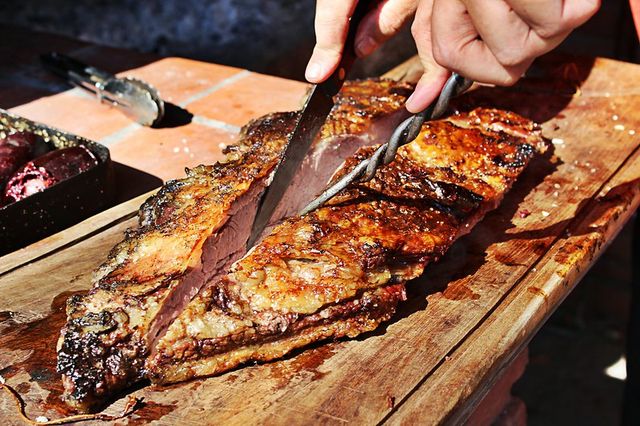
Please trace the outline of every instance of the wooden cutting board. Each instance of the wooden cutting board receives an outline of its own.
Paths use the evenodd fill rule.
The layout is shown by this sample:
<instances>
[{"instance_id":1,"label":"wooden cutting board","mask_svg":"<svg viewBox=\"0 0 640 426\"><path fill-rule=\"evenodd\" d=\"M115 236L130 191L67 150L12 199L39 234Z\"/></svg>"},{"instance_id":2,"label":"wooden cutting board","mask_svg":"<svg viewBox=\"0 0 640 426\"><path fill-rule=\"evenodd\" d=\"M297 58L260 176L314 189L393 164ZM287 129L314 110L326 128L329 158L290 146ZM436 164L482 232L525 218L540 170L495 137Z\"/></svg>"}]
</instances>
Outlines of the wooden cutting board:
<instances>
[{"instance_id":1,"label":"wooden cutting board","mask_svg":"<svg viewBox=\"0 0 640 426\"><path fill-rule=\"evenodd\" d=\"M409 284L409 300L402 304L393 319L370 334L316 345L272 363L245 366L215 377L162 388L140 386L129 393L145 398L146 404L122 423L135 424L155 420L162 424L245 423L294 424L352 422L370 424L385 422L396 424L454 422L467 418L506 367L575 285L636 209L640 201L640 66L603 59L546 56L531 72L531 77L510 89L479 88L460 102L461 107L486 105L512 109L543 124L544 134L553 142L547 154L534 160L497 210L487 216L470 234L455 244L441 261L429 267L423 277ZM70 413L59 400L61 386L55 368L55 343L64 319L64 302L69 295L89 289L92 270L105 259L109 249L121 239L125 228L136 225L134 215L144 196L111 209L59 234L0 259L0 375L23 396L30 416L59 417ZM0 413L7 424L19 423L12 400L0 393ZM415 58L389 73L394 78L415 79L419 66ZM125 397L115 401L106 411L115 414L123 409Z\"/></svg>"}]
</instances>

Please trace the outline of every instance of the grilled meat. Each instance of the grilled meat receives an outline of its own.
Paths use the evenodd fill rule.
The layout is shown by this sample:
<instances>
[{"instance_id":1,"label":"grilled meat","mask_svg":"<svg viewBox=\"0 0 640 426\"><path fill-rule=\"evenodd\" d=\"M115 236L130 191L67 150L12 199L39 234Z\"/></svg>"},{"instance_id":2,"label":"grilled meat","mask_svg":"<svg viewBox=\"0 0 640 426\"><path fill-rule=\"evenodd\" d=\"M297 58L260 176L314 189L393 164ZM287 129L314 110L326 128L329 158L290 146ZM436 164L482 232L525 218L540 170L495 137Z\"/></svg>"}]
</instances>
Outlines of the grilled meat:
<instances>
[{"instance_id":1,"label":"grilled meat","mask_svg":"<svg viewBox=\"0 0 640 426\"><path fill-rule=\"evenodd\" d=\"M140 227L127 232L125 239L112 250L107 260L96 272L93 287L88 295L71 297L67 305L67 321L58 343L58 370L62 373L66 399L70 405L84 411L95 409L114 393L145 377L145 360L171 323L205 284L218 282L233 262L242 256L260 195L267 184L288 136L295 125L296 113L280 113L264 117L244 127L238 144L227 148L227 161L211 166L201 166L187 171L187 177L169 182L140 208ZM318 140L313 143L316 161L328 161L341 153L328 148L339 142L347 152L353 152L361 146L382 142L405 115L403 104L411 89L408 84L371 80L346 84ZM296 176L298 187L306 185L309 189L304 196L293 194L288 208L294 211L306 203L326 182L317 179L312 185ZM312 170L315 165L310 163L305 170Z\"/></svg>"},{"instance_id":2,"label":"grilled meat","mask_svg":"<svg viewBox=\"0 0 640 426\"><path fill-rule=\"evenodd\" d=\"M88 295L71 297L67 305L68 322L60 333L58 367L62 374L67 402L82 411L97 408L114 393L146 377L160 384L221 372L248 360L270 360L314 341L331 337L352 336L372 329L392 315L398 303L405 298L405 282L421 274L426 264L439 258L457 237L467 232L490 209L495 207L533 154L541 136L532 123L513 114L494 110L478 110L424 125L419 139L400 149L397 160L381 169L371 182L352 185L321 208L303 217L291 217L278 225L244 257L244 249L259 199L297 118L295 113L272 114L244 127L238 144L228 148L226 162L188 170L186 178L169 182L140 208L140 227L130 231L96 273L93 287ZM370 145L384 141L394 127L406 114L402 105L411 87L386 81L365 81L346 84L301 173L295 178L280 216L284 218L304 205L325 185L324 178L350 155L334 180L372 152ZM324 172L323 179L310 182L305 176L317 169Z\"/></svg>"},{"instance_id":3,"label":"grilled meat","mask_svg":"<svg viewBox=\"0 0 640 426\"><path fill-rule=\"evenodd\" d=\"M151 380L158 383L170 383L228 370L247 360L270 360L311 342L329 337L352 336L372 329L392 315L398 302L404 298L404 284L420 275L427 264L439 258L457 237L467 232L489 210L496 206L532 156L540 137L533 124L511 113L492 110L477 110L450 119L425 124L417 140L401 148L395 161L379 170L373 181L354 185L336 196L325 206L307 215L288 219L232 267L229 273L211 285L194 299L159 341L147 363L146 369ZM372 153L373 148L361 148L343 167L336 179Z\"/></svg>"}]
</instances>

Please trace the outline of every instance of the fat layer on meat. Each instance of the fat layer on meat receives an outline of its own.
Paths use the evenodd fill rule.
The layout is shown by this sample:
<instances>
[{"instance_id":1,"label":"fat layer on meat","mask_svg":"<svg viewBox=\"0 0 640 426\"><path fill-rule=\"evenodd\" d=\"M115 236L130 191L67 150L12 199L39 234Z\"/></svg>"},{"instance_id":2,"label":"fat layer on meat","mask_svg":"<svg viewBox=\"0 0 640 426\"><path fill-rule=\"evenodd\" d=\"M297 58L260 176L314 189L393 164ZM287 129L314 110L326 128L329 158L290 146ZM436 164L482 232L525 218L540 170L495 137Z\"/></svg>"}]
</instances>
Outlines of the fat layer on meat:
<instances>
[{"instance_id":1,"label":"fat layer on meat","mask_svg":"<svg viewBox=\"0 0 640 426\"><path fill-rule=\"evenodd\" d=\"M87 411L97 408L116 392L146 377L145 362L156 342L166 333L168 326L207 282L217 282L216 277L223 275L234 261L242 256L261 193L268 183L285 143L295 124L298 113L278 113L263 117L244 127L237 144L227 148L225 161L212 166L199 166L186 172L187 177L169 182L140 208L140 226L127 232L125 239L112 250L106 262L97 269L92 290L87 295L71 297L67 304L67 320L58 342L58 370L62 375L66 402L80 410ZM345 84L334 109L313 146L313 159L294 180L294 189L280 215L296 210L307 202L326 182L319 179L310 183L302 177L316 168L320 162L336 163L359 147L381 142L406 113L402 105L412 88L407 84L388 81L367 80ZM338 144L341 150L331 149Z\"/></svg>"},{"instance_id":2,"label":"fat layer on meat","mask_svg":"<svg viewBox=\"0 0 640 426\"><path fill-rule=\"evenodd\" d=\"M489 210L495 208L542 142L539 131L534 124L512 113L487 109L479 109L442 120L426 123L417 139L399 150L396 160L379 170L372 181L351 186L320 208L304 216L292 217L277 227L245 256L234 264L228 274L220 278L194 299L159 341L146 365L151 380L157 383L169 383L225 371L249 360L270 360L314 341L331 337L352 336L375 327L392 315L399 300L403 300L405 283L421 274L428 263L438 259L460 235L465 234ZM373 152L374 146L358 150L335 175L336 180Z\"/></svg>"}]
</instances>

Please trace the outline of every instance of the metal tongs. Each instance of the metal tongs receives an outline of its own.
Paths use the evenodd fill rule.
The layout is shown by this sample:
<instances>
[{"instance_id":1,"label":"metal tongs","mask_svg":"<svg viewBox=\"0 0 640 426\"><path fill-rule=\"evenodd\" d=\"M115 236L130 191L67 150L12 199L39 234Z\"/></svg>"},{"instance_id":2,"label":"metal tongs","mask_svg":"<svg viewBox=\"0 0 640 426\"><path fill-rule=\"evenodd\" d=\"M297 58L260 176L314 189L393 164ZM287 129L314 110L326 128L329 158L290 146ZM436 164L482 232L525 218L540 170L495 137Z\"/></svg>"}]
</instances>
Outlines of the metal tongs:
<instances>
[{"instance_id":1,"label":"metal tongs","mask_svg":"<svg viewBox=\"0 0 640 426\"><path fill-rule=\"evenodd\" d=\"M299 213L303 215L318 208L341 191L354 182L365 182L371 180L380 166L391 163L395 158L398 148L415 140L419 134L422 126L425 121L439 118L444 114L448 107L451 99L463 93L472 85L473 81L453 73L445 84L438 98L424 110L404 120L394 131L388 142L382 145L368 158L362 161L351 171L325 190Z\"/></svg>"},{"instance_id":2,"label":"metal tongs","mask_svg":"<svg viewBox=\"0 0 640 426\"><path fill-rule=\"evenodd\" d=\"M159 123L164 115L164 103L154 87L138 79L127 77L119 78L107 72L85 64L67 56L54 52L41 56L41 61L46 68L71 84L82 88L96 95L100 102L107 102L120 110L131 119L145 126L151 126Z\"/></svg>"}]
</instances>

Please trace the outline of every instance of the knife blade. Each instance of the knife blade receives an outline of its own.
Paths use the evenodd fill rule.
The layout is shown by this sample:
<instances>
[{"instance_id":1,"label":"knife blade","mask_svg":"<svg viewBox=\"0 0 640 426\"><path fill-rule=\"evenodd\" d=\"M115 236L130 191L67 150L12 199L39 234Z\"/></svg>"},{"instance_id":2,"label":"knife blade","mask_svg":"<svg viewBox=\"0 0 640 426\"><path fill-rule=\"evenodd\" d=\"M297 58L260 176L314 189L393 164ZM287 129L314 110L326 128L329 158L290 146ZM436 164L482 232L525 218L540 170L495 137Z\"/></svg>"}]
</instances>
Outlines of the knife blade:
<instances>
[{"instance_id":1,"label":"knife blade","mask_svg":"<svg viewBox=\"0 0 640 426\"><path fill-rule=\"evenodd\" d=\"M355 36L359 23L368 10L370 1L361 0L357 4L350 19L349 27L341 60L337 68L327 80L321 83L314 85L300 114L296 125L289 139L280 161L275 170L271 184L267 187L263 195L254 220L250 236L247 242L247 249L251 248L258 240L265 229L288 187L304 159L313 141L319 132L334 105L333 97L339 92L356 57L354 46Z\"/></svg>"}]
</instances>

